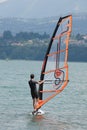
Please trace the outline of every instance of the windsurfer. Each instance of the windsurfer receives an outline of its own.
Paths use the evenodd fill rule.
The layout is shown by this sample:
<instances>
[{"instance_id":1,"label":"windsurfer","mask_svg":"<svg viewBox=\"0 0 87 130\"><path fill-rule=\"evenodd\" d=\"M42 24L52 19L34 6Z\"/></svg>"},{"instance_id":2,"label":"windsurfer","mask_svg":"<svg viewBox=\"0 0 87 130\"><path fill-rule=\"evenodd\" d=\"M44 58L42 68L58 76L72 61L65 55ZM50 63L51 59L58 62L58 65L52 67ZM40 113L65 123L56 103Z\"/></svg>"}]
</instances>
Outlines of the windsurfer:
<instances>
[{"instance_id":1,"label":"windsurfer","mask_svg":"<svg viewBox=\"0 0 87 130\"><path fill-rule=\"evenodd\" d=\"M31 90L31 94L33 102L33 107L35 112L36 111L36 107L38 104L39 99L38 92L36 86L36 84L40 84L39 85L43 83L45 81L35 81L34 78L34 74L31 74L30 76L30 80L28 82L29 85Z\"/></svg>"}]
</instances>

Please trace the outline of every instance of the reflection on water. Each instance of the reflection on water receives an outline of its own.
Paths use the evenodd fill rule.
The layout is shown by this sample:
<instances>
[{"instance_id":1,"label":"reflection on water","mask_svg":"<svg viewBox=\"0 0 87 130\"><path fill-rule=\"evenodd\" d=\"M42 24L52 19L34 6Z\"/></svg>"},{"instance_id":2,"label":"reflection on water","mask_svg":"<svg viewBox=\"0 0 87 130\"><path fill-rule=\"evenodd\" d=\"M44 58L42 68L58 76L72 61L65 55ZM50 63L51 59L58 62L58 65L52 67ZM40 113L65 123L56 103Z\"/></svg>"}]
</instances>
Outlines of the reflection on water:
<instances>
[{"instance_id":1,"label":"reflection on water","mask_svg":"<svg viewBox=\"0 0 87 130\"><path fill-rule=\"evenodd\" d=\"M78 128L74 125L76 124L70 124L72 123L65 121L61 121L59 116L59 118L54 115L49 115L51 114L47 113L46 114L38 116L35 116L28 114L28 122L27 126L29 129L38 130L46 130L44 129L49 130L73 130L73 128Z\"/></svg>"}]
</instances>

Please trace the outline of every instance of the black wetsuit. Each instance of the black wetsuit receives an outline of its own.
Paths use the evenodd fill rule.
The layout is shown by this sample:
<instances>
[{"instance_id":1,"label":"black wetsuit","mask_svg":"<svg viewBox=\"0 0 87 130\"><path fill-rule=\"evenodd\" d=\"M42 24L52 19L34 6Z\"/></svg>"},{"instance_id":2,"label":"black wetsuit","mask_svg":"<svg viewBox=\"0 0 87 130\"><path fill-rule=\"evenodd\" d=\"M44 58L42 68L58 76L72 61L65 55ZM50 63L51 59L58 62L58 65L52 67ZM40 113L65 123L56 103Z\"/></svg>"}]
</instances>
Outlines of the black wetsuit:
<instances>
[{"instance_id":1,"label":"black wetsuit","mask_svg":"<svg viewBox=\"0 0 87 130\"><path fill-rule=\"evenodd\" d=\"M36 85L38 82L33 80L31 80L28 82L31 90L31 95L33 99L36 98L38 98L38 95Z\"/></svg>"}]
</instances>

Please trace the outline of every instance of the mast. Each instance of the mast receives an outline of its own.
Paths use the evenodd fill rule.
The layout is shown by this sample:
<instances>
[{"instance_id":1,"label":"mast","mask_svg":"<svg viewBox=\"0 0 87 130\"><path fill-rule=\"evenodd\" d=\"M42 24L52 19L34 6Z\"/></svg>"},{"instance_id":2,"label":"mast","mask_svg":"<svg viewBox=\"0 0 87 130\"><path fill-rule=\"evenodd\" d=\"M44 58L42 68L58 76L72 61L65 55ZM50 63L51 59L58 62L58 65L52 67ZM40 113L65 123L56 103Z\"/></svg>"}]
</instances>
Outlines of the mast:
<instances>
[{"instance_id":1,"label":"mast","mask_svg":"<svg viewBox=\"0 0 87 130\"><path fill-rule=\"evenodd\" d=\"M45 71L46 65L46 63L48 58L47 54L48 56L50 49L52 45L53 39L54 38L59 26L59 24L62 20L61 16L59 20L60 21L58 21L52 36L47 50L44 60L41 73L40 80L44 80L44 76L43 72ZM43 84L42 84L39 86L39 99L42 100L42 93L40 93L41 90L42 92L43 88Z\"/></svg>"}]
</instances>

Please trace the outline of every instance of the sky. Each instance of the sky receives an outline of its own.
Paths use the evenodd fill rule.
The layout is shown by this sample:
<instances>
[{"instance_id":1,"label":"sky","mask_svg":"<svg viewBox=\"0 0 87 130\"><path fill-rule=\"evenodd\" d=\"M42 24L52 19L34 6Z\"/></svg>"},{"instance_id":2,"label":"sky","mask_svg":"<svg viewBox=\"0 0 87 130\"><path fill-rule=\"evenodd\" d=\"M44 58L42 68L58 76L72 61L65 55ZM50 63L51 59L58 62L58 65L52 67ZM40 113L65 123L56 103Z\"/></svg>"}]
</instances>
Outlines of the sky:
<instances>
[{"instance_id":1,"label":"sky","mask_svg":"<svg viewBox=\"0 0 87 130\"><path fill-rule=\"evenodd\" d=\"M70 14L75 13L83 13L83 12L87 13L87 0L0 0L0 17L16 17L20 18L18 17L25 18L41 18L55 16L61 16Z\"/></svg>"}]
</instances>

